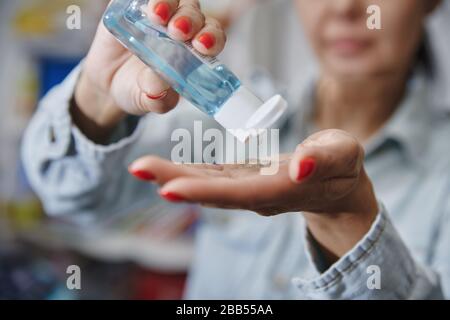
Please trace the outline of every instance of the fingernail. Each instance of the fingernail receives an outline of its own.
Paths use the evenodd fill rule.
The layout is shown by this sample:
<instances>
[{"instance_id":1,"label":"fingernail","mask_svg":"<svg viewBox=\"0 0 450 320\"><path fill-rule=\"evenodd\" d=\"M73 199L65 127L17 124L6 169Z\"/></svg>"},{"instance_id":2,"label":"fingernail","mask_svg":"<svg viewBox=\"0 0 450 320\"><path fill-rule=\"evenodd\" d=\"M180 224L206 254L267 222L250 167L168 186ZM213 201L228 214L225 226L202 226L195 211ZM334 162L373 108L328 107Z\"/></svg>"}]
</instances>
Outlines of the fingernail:
<instances>
[{"instance_id":1,"label":"fingernail","mask_svg":"<svg viewBox=\"0 0 450 320\"><path fill-rule=\"evenodd\" d=\"M186 17L180 17L174 22L174 26L186 35L189 34L192 28L192 24L190 19Z\"/></svg>"},{"instance_id":2,"label":"fingernail","mask_svg":"<svg viewBox=\"0 0 450 320\"><path fill-rule=\"evenodd\" d=\"M166 97L168 93L168 90L166 90L162 92L161 93L156 95L146 94L147 97L152 100L158 100L162 99Z\"/></svg>"},{"instance_id":3,"label":"fingernail","mask_svg":"<svg viewBox=\"0 0 450 320\"><path fill-rule=\"evenodd\" d=\"M167 191L160 191L160 196L164 198L166 200L170 202L181 202L186 201L186 199L179 195L175 193Z\"/></svg>"},{"instance_id":4,"label":"fingernail","mask_svg":"<svg viewBox=\"0 0 450 320\"><path fill-rule=\"evenodd\" d=\"M135 177L140 180L147 181L152 181L156 179L156 178L151 172L143 170L135 170L129 169L129 172Z\"/></svg>"},{"instance_id":5,"label":"fingernail","mask_svg":"<svg viewBox=\"0 0 450 320\"><path fill-rule=\"evenodd\" d=\"M314 170L315 166L315 160L311 158L305 158L300 162L299 171L297 179L299 181L303 180L309 176L311 175Z\"/></svg>"},{"instance_id":6,"label":"fingernail","mask_svg":"<svg viewBox=\"0 0 450 320\"><path fill-rule=\"evenodd\" d=\"M154 8L154 13L161 18L162 21L166 22L169 18L170 11L170 7L168 3L163 2L159 2L161 3L156 4Z\"/></svg>"},{"instance_id":7,"label":"fingernail","mask_svg":"<svg viewBox=\"0 0 450 320\"><path fill-rule=\"evenodd\" d=\"M204 33L197 38L200 43L202 43L205 48L208 49L213 48L216 42L216 41L215 37L212 34L208 33Z\"/></svg>"}]
</instances>

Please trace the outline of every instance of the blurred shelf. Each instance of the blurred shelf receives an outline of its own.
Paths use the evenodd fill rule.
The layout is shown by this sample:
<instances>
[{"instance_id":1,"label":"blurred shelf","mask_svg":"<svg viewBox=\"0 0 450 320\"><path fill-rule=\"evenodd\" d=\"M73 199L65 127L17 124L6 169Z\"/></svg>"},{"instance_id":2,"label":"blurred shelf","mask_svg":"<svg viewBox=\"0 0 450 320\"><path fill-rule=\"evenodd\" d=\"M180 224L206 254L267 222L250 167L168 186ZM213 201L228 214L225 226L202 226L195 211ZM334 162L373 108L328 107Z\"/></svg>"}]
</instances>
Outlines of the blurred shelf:
<instances>
[{"instance_id":1,"label":"blurred shelf","mask_svg":"<svg viewBox=\"0 0 450 320\"><path fill-rule=\"evenodd\" d=\"M180 238L169 240L151 239L150 237L143 237L131 235L125 235L113 232L104 232L93 235L88 235L74 232L70 233L52 230L46 227L39 227L31 232L27 231L17 233L18 238L24 241L51 249L58 250L72 250L94 258L111 262L120 262L129 261L134 262L146 268L167 273L178 273L185 272L188 268L192 260L193 254L193 241L191 237Z\"/></svg>"},{"instance_id":2,"label":"blurred shelf","mask_svg":"<svg viewBox=\"0 0 450 320\"><path fill-rule=\"evenodd\" d=\"M197 212L191 207L181 207L175 208L165 205L158 204L146 211L128 215L107 228L100 228L96 229L75 227L71 225L57 221L51 221L47 223L40 223L33 227L15 231L17 238L25 242L53 250L72 250L90 257L111 262L133 262L143 267L164 273L181 273L186 272L193 258L194 248L193 230L197 219Z\"/></svg>"}]
</instances>

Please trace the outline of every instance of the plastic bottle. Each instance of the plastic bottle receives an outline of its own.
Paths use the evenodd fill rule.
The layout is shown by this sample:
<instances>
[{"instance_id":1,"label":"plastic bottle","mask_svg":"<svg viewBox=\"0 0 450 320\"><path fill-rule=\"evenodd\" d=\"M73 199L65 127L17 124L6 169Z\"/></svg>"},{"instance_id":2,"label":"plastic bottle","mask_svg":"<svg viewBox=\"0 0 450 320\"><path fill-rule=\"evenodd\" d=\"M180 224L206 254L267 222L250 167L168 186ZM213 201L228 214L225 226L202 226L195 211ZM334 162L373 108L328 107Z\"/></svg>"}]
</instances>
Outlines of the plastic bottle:
<instances>
[{"instance_id":1,"label":"plastic bottle","mask_svg":"<svg viewBox=\"0 0 450 320\"><path fill-rule=\"evenodd\" d=\"M205 57L192 48L191 44L171 39L167 34L167 27L152 24L145 14L145 9L148 4L148 0L113 0L105 13L103 19L104 25L121 43L161 76L182 96L206 114L215 118L217 122L227 129L244 129L242 130L230 130L236 137L243 142L251 135L255 133L255 129L268 129L282 116L287 107L286 101L278 94L264 103L257 97L242 85L238 78L224 65L215 58Z\"/></svg>"}]
</instances>

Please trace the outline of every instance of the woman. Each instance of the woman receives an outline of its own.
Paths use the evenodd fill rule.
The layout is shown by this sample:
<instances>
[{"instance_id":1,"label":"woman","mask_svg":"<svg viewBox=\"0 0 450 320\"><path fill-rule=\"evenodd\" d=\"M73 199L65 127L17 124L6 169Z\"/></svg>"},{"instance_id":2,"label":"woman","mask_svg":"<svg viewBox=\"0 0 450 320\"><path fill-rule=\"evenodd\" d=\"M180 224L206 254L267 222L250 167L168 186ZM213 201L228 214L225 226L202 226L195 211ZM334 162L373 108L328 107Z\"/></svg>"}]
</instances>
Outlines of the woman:
<instances>
[{"instance_id":1,"label":"woman","mask_svg":"<svg viewBox=\"0 0 450 320\"><path fill-rule=\"evenodd\" d=\"M292 152L281 161L277 175L260 175L258 167L231 165L200 166L178 165L154 156L141 157L129 166L129 172L144 182L133 179L124 169L129 162L146 153L168 157L171 129L180 127L180 115L175 112L163 117L151 116L141 120L144 114L165 113L177 106L178 96L165 82L128 52L101 25L84 64L44 99L25 136L23 158L31 181L50 213L103 220L114 213L131 211L149 204L155 183L160 186L159 194L168 201L201 203L209 207L249 210L260 214L254 215L238 211L205 210L205 221L198 230L196 257L191 271L187 294L188 298L398 298L405 299L450 297L450 175L450 152L446 138L450 133L449 121L436 119L426 108L427 71L420 54L424 37L424 20L440 2L420 0L375 1L381 9L383 29L377 31L369 30L366 25L366 10L374 1L356 0L295 0L296 6L321 68L318 79L305 95L305 99L282 131L282 149ZM225 46L225 36L218 23L203 16L196 0L151 0L147 16L156 23L167 25L173 38L189 42L202 54L216 56ZM193 123L183 117L184 126Z\"/></svg>"}]
</instances>

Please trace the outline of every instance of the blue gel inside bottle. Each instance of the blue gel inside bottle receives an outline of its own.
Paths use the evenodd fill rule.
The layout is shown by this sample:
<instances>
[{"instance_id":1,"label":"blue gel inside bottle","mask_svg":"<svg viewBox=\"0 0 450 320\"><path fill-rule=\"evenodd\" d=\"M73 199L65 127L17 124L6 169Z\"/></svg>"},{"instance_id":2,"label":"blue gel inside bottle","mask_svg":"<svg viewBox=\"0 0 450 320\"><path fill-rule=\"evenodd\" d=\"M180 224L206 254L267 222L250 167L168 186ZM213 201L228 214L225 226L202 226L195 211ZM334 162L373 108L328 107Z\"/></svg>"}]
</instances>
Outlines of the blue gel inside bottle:
<instances>
[{"instance_id":1,"label":"blue gel inside bottle","mask_svg":"<svg viewBox=\"0 0 450 320\"><path fill-rule=\"evenodd\" d=\"M225 66L216 60L203 56L192 49L189 44L168 38L165 27L153 25L147 18L143 9L148 4L148 0L116 0L111 3L106 12L103 19L104 24L109 31L126 47L160 75L164 79L182 96L206 114L214 116L241 85L239 79Z\"/></svg>"}]
</instances>

